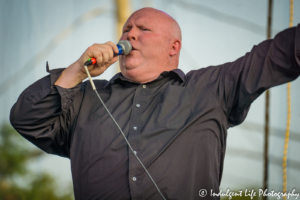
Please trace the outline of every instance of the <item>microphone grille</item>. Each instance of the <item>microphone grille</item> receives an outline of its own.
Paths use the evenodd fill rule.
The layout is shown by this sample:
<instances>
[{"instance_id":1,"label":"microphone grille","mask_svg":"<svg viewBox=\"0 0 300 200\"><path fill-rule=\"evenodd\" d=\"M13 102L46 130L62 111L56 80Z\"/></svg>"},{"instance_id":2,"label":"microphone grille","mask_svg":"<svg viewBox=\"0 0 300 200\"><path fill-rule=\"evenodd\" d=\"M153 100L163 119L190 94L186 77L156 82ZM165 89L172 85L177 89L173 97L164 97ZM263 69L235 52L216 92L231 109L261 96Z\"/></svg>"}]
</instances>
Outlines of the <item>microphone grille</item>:
<instances>
[{"instance_id":1,"label":"microphone grille","mask_svg":"<svg viewBox=\"0 0 300 200\"><path fill-rule=\"evenodd\" d=\"M124 55L128 55L131 51L132 50L132 46L130 42L127 40L121 40L120 42L119 40L118 46L119 44L122 48L124 52Z\"/></svg>"}]
</instances>

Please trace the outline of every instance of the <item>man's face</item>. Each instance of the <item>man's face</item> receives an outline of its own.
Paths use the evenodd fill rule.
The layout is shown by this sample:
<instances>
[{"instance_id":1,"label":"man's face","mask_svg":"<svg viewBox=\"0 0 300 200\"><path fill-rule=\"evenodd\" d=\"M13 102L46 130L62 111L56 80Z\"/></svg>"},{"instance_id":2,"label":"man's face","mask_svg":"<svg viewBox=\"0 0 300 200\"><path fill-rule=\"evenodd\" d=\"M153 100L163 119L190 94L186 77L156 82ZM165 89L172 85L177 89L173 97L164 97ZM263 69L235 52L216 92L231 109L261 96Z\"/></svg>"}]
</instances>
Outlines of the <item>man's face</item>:
<instances>
[{"instance_id":1,"label":"man's face","mask_svg":"<svg viewBox=\"0 0 300 200\"><path fill-rule=\"evenodd\" d=\"M128 40L131 42L133 49L127 56L120 56L120 65L122 73L124 76L130 79L135 79L131 77L139 76L144 73L155 73L164 71L165 64L169 58L169 51L171 39L170 34L168 34L170 30L170 25L167 20L160 15L154 12L145 10L143 11L139 11L133 14L128 20L125 24L123 28L123 33L120 40Z\"/></svg>"}]
</instances>

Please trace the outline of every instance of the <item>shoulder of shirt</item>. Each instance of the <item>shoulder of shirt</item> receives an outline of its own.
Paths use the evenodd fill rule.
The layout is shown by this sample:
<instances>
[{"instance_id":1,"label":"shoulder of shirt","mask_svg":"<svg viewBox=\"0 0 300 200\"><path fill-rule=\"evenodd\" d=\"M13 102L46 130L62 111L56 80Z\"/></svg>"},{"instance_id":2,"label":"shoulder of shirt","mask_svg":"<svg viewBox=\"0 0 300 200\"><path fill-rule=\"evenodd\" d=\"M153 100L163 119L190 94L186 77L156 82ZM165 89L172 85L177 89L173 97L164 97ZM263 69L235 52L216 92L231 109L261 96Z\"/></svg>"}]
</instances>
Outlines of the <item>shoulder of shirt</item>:
<instances>
[{"instance_id":1,"label":"shoulder of shirt","mask_svg":"<svg viewBox=\"0 0 300 200\"><path fill-rule=\"evenodd\" d=\"M207 66L209 67L204 67L197 69L192 70L187 73L186 75L186 79L189 79L194 76L198 76L196 77L203 75L208 72L216 69L220 67L218 66Z\"/></svg>"}]
</instances>

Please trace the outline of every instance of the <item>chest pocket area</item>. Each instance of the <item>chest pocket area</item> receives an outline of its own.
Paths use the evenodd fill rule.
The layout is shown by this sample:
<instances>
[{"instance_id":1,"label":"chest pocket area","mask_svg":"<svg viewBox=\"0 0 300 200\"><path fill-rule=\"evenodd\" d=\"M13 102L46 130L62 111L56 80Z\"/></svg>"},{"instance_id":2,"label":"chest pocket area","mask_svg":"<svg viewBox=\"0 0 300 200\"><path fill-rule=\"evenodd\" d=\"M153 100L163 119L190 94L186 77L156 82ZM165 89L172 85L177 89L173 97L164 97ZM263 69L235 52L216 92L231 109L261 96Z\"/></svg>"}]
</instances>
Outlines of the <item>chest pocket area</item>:
<instances>
[{"instance_id":1,"label":"chest pocket area","mask_svg":"<svg viewBox=\"0 0 300 200\"><path fill-rule=\"evenodd\" d=\"M155 122L158 126L163 127L170 129L177 129L183 127L191 116L192 114L190 96L188 90L184 87L169 85L164 91L161 95L158 96L156 109L155 110Z\"/></svg>"}]
</instances>

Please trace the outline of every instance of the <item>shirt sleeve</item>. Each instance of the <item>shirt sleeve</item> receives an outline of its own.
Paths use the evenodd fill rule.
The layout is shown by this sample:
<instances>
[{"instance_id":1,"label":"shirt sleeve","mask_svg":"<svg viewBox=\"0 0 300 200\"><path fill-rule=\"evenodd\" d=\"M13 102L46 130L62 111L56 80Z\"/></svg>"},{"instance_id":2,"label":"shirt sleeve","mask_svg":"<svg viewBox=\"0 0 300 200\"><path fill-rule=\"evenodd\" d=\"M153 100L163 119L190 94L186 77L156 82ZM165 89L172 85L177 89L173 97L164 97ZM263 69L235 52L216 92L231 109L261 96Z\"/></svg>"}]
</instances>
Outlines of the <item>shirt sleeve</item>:
<instances>
[{"instance_id":1,"label":"shirt sleeve","mask_svg":"<svg viewBox=\"0 0 300 200\"><path fill-rule=\"evenodd\" d=\"M47 153L61 155L59 156L69 157L70 147L72 136L72 130L73 122L78 112L74 103L80 94L81 84L69 89L66 89L53 85L64 69L56 69L48 72L51 74L43 78L34 83L22 92L17 101L11 109L10 118L11 123L16 130L25 138Z\"/></svg>"},{"instance_id":2,"label":"shirt sleeve","mask_svg":"<svg viewBox=\"0 0 300 200\"><path fill-rule=\"evenodd\" d=\"M205 82L210 93L219 105L227 119L228 126L231 127L242 123L246 117L252 102L261 94L266 90L271 87L292 81L298 77L300 73L300 24L296 27L290 28L283 31L276 35L274 39L267 40L253 47L253 49L242 57L233 62L226 63L222 65L208 67L202 70L201 69L196 73L199 78L205 74Z\"/></svg>"}]
</instances>

